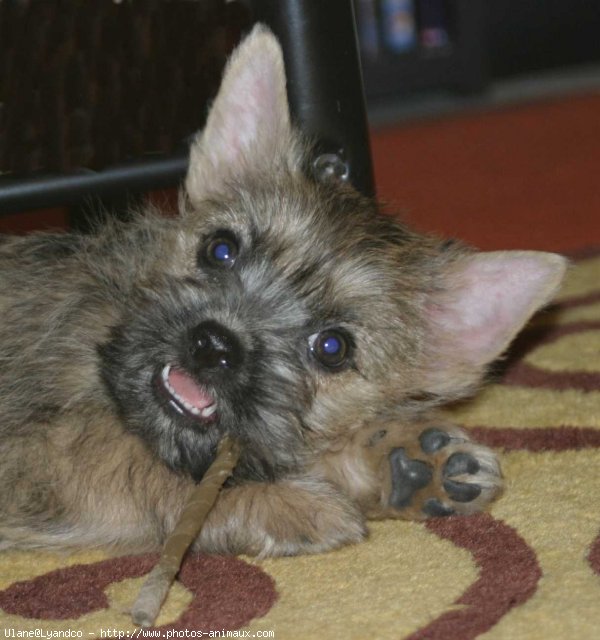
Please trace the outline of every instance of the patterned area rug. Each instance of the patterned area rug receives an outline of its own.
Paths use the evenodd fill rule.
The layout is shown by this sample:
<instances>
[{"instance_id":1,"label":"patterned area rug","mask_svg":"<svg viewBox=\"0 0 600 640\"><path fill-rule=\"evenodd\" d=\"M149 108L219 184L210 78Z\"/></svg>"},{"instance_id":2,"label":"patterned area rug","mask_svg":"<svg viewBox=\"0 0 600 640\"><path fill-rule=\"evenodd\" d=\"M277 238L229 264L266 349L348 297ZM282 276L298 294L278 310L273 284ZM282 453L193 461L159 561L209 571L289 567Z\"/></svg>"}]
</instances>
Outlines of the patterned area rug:
<instances>
[{"instance_id":1,"label":"patterned area rug","mask_svg":"<svg viewBox=\"0 0 600 640\"><path fill-rule=\"evenodd\" d=\"M260 560L247 558L189 557L157 623L164 637L184 637L173 632L188 629L188 637L210 637L209 631L237 630L237 636L289 639L352 638L465 640L471 638L581 640L597 637L600 619L600 253L590 252L572 268L558 304L538 316L516 343L494 382L472 401L448 410L453 419L469 428L478 439L501 450L507 491L488 513L466 518L433 519L425 524L405 522L373 523L368 542L323 556ZM68 556L44 553L11 552L0 555L0 625L11 638L28 629L39 637L60 637L59 631L86 637L144 637L130 624L127 611L156 556L110 558L96 551Z\"/></svg>"}]
</instances>

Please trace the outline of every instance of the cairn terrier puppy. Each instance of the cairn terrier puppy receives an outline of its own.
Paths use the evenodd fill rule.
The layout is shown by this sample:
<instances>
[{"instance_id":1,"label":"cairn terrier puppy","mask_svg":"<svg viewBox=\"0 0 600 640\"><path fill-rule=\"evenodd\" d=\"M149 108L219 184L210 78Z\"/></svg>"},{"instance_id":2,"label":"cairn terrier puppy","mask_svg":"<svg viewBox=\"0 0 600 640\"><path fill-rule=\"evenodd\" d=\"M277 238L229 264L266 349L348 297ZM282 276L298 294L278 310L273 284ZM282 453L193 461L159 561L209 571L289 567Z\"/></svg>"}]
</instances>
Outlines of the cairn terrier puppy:
<instances>
[{"instance_id":1,"label":"cairn terrier puppy","mask_svg":"<svg viewBox=\"0 0 600 640\"><path fill-rule=\"evenodd\" d=\"M307 169L310 145L290 123L282 54L274 35L258 25L233 54L205 127L192 144L189 170L176 219L146 210L129 223L108 223L91 235L43 234L4 238L0 244L1 311L0 346L0 548L63 547L100 545L138 551L157 549L173 527L192 488L213 460L218 441L228 433L241 443L242 457L206 522L195 547L210 552L272 555L320 552L363 539L367 518L422 518L480 511L501 489L501 476L495 455L458 428L434 418L433 407L474 392L489 363L499 356L529 317L555 294L566 265L560 256L534 252L476 253L453 243L419 235L379 212L377 204L341 182L319 182Z\"/></svg>"}]
</instances>

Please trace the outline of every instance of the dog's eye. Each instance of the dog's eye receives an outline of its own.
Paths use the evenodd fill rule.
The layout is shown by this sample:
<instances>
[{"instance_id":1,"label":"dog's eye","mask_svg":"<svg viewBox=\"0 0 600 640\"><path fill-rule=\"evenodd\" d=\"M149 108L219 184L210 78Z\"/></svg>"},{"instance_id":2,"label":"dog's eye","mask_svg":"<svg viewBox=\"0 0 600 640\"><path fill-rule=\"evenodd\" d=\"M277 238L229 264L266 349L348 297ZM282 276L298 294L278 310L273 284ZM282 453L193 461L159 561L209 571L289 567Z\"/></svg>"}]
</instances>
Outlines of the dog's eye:
<instances>
[{"instance_id":1,"label":"dog's eye","mask_svg":"<svg viewBox=\"0 0 600 640\"><path fill-rule=\"evenodd\" d=\"M202 253L202 257L211 265L229 267L233 266L237 258L239 250L238 244L234 235L227 231L220 231L205 243Z\"/></svg>"},{"instance_id":2,"label":"dog's eye","mask_svg":"<svg viewBox=\"0 0 600 640\"><path fill-rule=\"evenodd\" d=\"M309 350L314 359L321 365L327 369L334 370L338 369L347 363L350 355L351 347L351 342L349 336L343 331L339 329L328 329L320 333L309 336Z\"/></svg>"}]
</instances>

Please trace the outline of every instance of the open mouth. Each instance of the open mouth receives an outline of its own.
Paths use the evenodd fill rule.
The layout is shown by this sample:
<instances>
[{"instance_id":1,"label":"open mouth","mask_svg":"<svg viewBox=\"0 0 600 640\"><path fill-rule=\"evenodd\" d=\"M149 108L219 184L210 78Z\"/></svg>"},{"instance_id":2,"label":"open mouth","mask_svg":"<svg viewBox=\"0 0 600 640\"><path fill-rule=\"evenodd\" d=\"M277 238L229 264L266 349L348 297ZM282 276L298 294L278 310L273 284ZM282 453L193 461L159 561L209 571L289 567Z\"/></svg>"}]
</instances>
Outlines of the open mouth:
<instances>
[{"instance_id":1,"label":"open mouth","mask_svg":"<svg viewBox=\"0 0 600 640\"><path fill-rule=\"evenodd\" d=\"M167 364L156 378L156 383L163 396L171 407L178 413L202 422L216 420L217 402L206 388L202 386L187 373L178 367Z\"/></svg>"}]
</instances>

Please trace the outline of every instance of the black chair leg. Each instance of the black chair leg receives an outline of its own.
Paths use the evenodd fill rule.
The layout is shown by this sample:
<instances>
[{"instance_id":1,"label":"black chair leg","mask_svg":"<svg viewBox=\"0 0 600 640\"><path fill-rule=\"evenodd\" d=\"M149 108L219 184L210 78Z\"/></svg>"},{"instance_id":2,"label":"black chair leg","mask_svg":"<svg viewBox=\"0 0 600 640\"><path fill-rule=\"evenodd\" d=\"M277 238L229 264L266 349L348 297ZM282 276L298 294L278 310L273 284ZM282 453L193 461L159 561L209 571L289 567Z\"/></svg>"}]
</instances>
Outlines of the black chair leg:
<instances>
[{"instance_id":1,"label":"black chair leg","mask_svg":"<svg viewBox=\"0 0 600 640\"><path fill-rule=\"evenodd\" d=\"M362 79L355 24L353 4L351 0L244 0L251 10L253 19L267 24L279 38L283 48L288 82L288 93L292 116L301 128L318 141L313 166L316 173L333 174L347 180L364 195L373 196L375 191Z\"/></svg>"}]
</instances>

